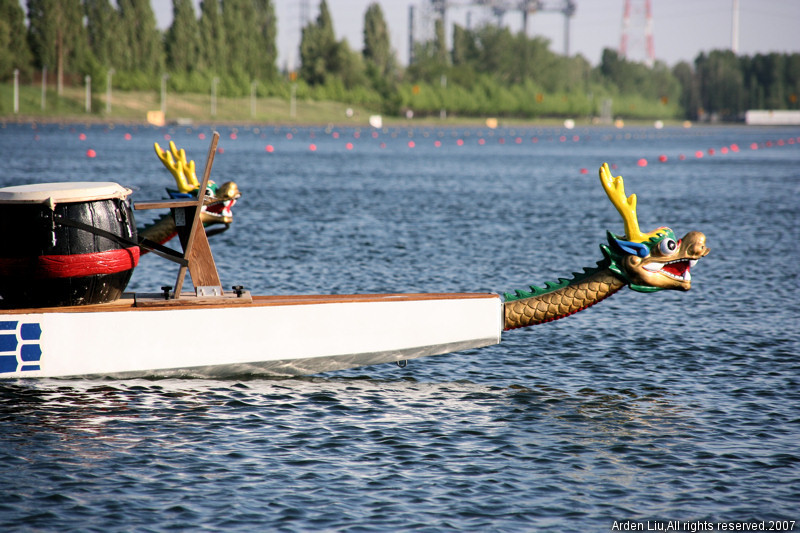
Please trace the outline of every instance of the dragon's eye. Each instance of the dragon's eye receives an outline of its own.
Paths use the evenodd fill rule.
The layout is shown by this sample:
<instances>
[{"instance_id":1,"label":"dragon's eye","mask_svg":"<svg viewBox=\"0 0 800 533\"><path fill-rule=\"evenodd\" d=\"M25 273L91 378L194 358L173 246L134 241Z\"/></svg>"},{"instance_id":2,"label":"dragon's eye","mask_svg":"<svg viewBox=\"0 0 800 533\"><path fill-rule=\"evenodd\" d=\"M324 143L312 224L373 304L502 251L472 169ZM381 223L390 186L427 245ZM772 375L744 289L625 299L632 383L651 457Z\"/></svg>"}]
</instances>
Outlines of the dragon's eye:
<instances>
[{"instance_id":1,"label":"dragon's eye","mask_svg":"<svg viewBox=\"0 0 800 533\"><path fill-rule=\"evenodd\" d=\"M678 244L674 239L668 238L660 242L658 246L660 253L666 256L671 255L678 249Z\"/></svg>"}]
</instances>

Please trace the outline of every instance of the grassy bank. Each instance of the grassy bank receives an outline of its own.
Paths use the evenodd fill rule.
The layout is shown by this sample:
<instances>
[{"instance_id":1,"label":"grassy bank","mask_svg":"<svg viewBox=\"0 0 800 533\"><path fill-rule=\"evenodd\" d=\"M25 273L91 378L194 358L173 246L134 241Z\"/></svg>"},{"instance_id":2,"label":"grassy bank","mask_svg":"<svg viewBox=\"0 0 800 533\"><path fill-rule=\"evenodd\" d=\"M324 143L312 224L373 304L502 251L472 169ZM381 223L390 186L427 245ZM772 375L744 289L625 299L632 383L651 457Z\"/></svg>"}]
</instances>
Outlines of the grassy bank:
<instances>
[{"instance_id":1,"label":"grassy bank","mask_svg":"<svg viewBox=\"0 0 800 533\"><path fill-rule=\"evenodd\" d=\"M367 124L371 113L364 109L352 106L352 114L347 113L348 106L344 103L297 100L293 110L290 101L277 98L257 98L254 103L248 98L216 98L216 113L212 113L211 95L167 93L166 98L166 122L181 121L199 123L295 123L299 124L338 123ZM18 112L14 113L13 87L9 84L0 84L0 118L6 121L54 120L69 122L124 122L141 123L146 121L147 111L161 110L161 95L157 91L112 92L109 108L105 93L92 95L90 110L86 110L86 96L84 88L66 88L60 97L55 90L47 90L43 110L41 87L20 87Z\"/></svg>"},{"instance_id":2,"label":"grassy bank","mask_svg":"<svg viewBox=\"0 0 800 533\"><path fill-rule=\"evenodd\" d=\"M191 93L166 93L166 123L225 124L292 124L301 125L334 124L345 126L367 126L373 112L363 107L338 102L297 99L294 105L287 99L272 97L260 97L253 101L248 97L237 98L221 97L216 98L215 113L212 113L212 99L210 95ZM11 84L0 84L0 120L7 122L78 122L145 123L148 111L161 110L161 94L157 91L113 91L108 108L106 92L91 95L90 111L86 111L86 93L82 87L66 87L60 97L54 89L46 91L43 110L41 87L20 86L18 113L14 112L13 88ZM452 114L443 119L437 116L411 119L383 116L383 124L390 126L455 126L484 125L485 117L459 117ZM551 118L523 119L505 118L500 120L500 125L562 125L564 118ZM577 125L590 125L590 117L573 117ZM649 120L629 121L629 123L651 124Z\"/></svg>"}]
</instances>

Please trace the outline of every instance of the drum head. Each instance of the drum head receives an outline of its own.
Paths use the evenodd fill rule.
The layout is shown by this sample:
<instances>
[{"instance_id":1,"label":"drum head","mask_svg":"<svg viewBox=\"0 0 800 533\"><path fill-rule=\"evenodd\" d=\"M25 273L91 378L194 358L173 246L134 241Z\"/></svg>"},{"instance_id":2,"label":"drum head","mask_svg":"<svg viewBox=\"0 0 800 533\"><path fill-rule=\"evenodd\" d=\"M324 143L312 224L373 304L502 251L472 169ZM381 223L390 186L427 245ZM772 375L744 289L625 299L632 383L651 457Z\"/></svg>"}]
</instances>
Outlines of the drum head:
<instances>
[{"instance_id":1,"label":"drum head","mask_svg":"<svg viewBox=\"0 0 800 533\"><path fill-rule=\"evenodd\" d=\"M48 204L53 205L57 204L93 201L116 198L123 199L130 195L132 191L114 182L59 182L55 183L44 183L15 186L0 188L0 204Z\"/></svg>"}]
</instances>

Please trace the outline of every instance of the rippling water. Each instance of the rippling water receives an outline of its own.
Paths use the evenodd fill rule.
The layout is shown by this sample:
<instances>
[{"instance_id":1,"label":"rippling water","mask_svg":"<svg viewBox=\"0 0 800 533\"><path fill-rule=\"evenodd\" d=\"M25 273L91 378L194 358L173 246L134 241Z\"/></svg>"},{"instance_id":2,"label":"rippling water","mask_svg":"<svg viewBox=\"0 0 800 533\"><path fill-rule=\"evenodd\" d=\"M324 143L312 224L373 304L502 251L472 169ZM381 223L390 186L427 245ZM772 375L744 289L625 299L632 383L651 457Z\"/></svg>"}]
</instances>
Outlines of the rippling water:
<instances>
[{"instance_id":1,"label":"rippling water","mask_svg":"<svg viewBox=\"0 0 800 533\"><path fill-rule=\"evenodd\" d=\"M693 269L694 287L689 293L640 294L627 291L569 319L505 334L499 346L412 361L405 370L389 364L296 379L242 376L239 380L25 380L0 382L0 529L7 531L154 531L177 530L273 531L609 531L616 522L800 520L800 370L798 289L800 222L800 132L797 128L587 129L389 129L382 131L329 128L224 128L212 177L219 182L234 179L243 191L232 229L211 239L225 285L240 283L261 294L510 290L554 280L599 260L606 229L622 233L620 219L597 182L597 167L607 160L639 199L639 220L644 231L667 224L680 235L692 230L705 231L712 252ZM0 129L1 185L67 180L113 180L136 189L136 199L158 198L172 179L153 155L152 143L173 139L203 166L210 128L174 128L8 125ZM172 265L148 255L134 274L131 289L148 290L175 279ZM207 335L226 335L203 323Z\"/></svg>"}]
</instances>

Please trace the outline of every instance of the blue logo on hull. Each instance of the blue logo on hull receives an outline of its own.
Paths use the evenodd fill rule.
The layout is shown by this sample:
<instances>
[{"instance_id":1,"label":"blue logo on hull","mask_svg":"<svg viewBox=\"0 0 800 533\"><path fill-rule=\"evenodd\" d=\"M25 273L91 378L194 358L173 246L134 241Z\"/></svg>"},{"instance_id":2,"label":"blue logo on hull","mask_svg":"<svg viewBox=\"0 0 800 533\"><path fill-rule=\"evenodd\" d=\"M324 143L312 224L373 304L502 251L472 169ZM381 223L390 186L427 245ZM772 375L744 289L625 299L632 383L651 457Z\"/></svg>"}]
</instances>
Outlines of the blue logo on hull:
<instances>
[{"instance_id":1,"label":"blue logo on hull","mask_svg":"<svg viewBox=\"0 0 800 533\"><path fill-rule=\"evenodd\" d=\"M20 323L16 321L0 321L0 374L18 371L29 371L40 370L39 363L42 353L39 343L42 331L39 323Z\"/></svg>"}]
</instances>

